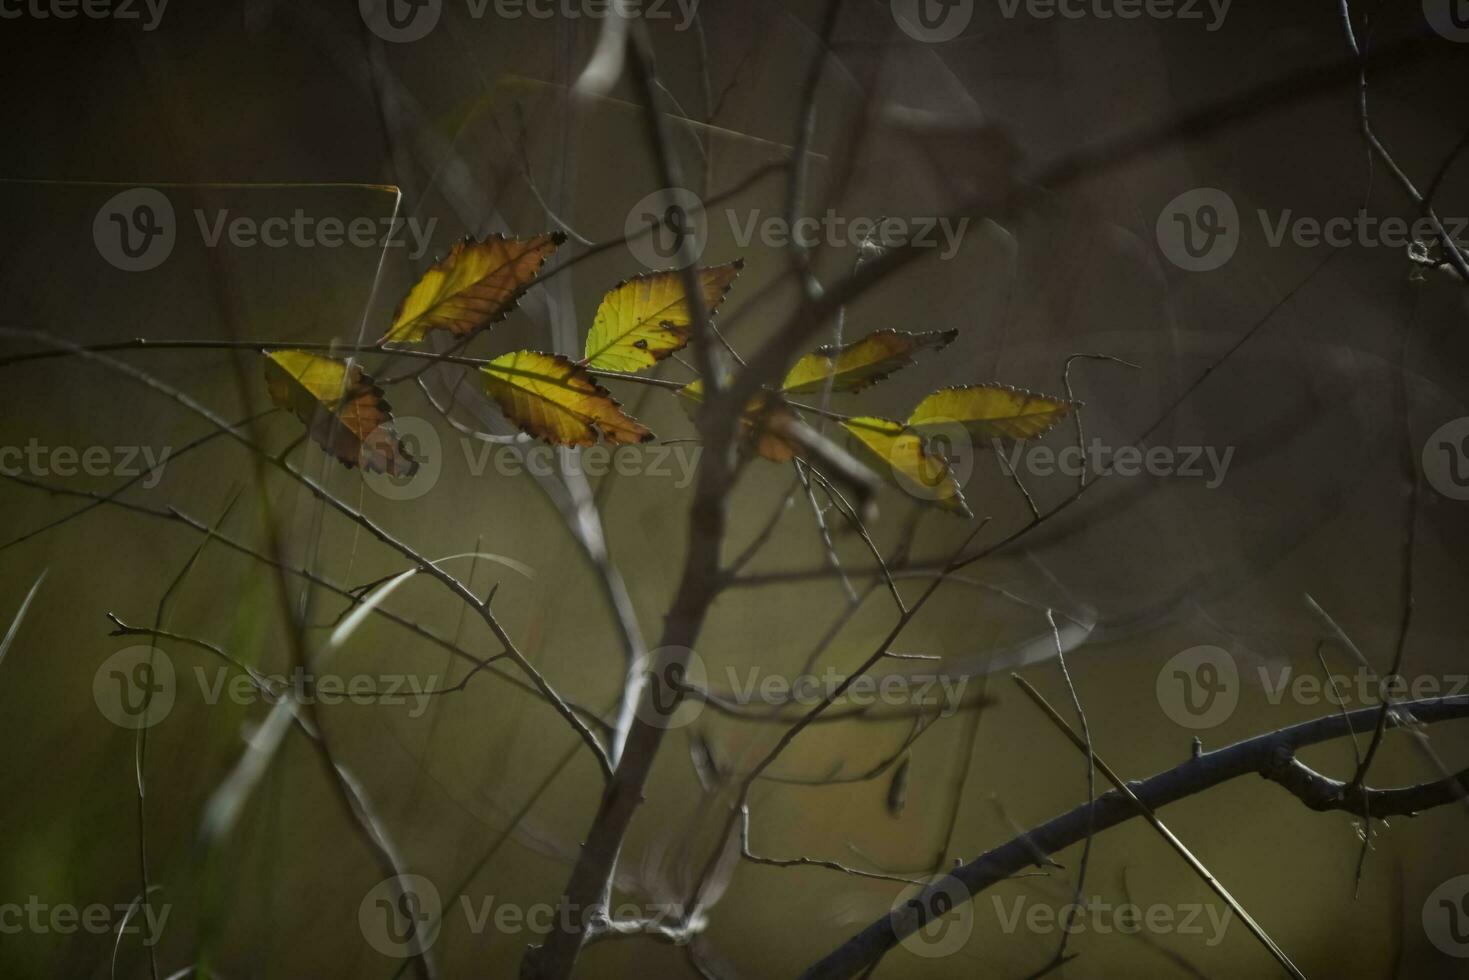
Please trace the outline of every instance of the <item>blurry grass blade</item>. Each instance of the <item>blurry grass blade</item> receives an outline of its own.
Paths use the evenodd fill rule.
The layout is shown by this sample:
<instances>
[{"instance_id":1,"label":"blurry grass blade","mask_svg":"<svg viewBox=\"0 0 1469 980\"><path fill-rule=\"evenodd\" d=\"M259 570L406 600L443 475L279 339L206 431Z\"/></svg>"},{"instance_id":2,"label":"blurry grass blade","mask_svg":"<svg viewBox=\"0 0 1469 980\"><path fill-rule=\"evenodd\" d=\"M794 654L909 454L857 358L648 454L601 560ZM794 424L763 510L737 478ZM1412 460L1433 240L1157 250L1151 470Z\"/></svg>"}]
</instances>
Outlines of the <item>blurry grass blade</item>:
<instances>
[{"instance_id":1,"label":"blurry grass blade","mask_svg":"<svg viewBox=\"0 0 1469 980\"><path fill-rule=\"evenodd\" d=\"M352 610L350 614L338 625L329 638L323 653L339 648L383 601L421 570L417 568L411 568L393 577L382 584ZM534 569L514 559L494 553L482 552L465 552L434 560L431 564L438 565L448 561L466 558L481 558L502 564L533 580L535 576Z\"/></svg>"},{"instance_id":2,"label":"blurry grass blade","mask_svg":"<svg viewBox=\"0 0 1469 980\"><path fill-rule=\"evenodd\" d=\"M412 568L394 577L374 591L365 599L337 626L328 639L325 652L340 647L373 611L389 596L418 572L419 568Z\"/></svg>"},{"instance_id":3,"label":"blurry grass blade","mask_svg":"<svg viewBox=\"0 0 1469 980\"><path fill-rule=\"evenodd\" d=\"M21 604L12 622L0 644L0 663L2 663L27 613L30 606L49 570L42 572L28 592Z\"/></svg>"},{"instance_id":4,"label":"blurry grass blade","mask_svg":"<svg viewBox=\"0 0 1469 980\"><path fill-rule=\"evenodd\" d=\"M510 557L494 553L475 551L454 554L433 560L432 564L439 565L449 561L458 560L467 558L488 560L505 566L519 573L531 581L536 578L535 568Z\"/></svg>"},{"instance_id":5,"label":"blurry grass blade","mask_svg":"<svg viewBox=\"0 0 1469 980\"><path fill-rule=\"evenodd\" d=\"M255 787L269 766L296 716L295 700L288 696L278 701L247 743L246 748L234 767L214 792L206 805L200 833L207 844L219 843L229 834Z\"/></svg>"}]
</instances>

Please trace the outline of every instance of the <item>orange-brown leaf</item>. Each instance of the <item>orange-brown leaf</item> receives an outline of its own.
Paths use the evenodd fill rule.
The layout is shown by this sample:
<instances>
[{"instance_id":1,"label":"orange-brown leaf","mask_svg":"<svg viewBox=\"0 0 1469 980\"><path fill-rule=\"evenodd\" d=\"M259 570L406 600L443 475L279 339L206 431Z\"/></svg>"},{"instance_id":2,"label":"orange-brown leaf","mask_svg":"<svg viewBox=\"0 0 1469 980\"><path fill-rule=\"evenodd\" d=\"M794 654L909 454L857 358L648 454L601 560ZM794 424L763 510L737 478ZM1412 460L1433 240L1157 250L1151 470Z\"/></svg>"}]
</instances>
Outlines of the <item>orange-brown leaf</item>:
<instances>
[{"instance_id":1,"label":"orange-brown leaf","mask_svg":"<svg viewBox=\"0 0 1469 980\"><path fill-rule=\"evenodd\" d=\"M798 447L780 433L782 422L795 419L795 415L783 399L761 392L751 397L741 415L740 423L743 445L763 458L776 462L788 462L797 455ZM691 405L703 402L702 381L696 380L679 389L677 393Z\"/></svg>"},{"instance_id":2,"label":"orange-brown leaf","mask_svg":"<svg viewBox=\"0 0 1469 980\"><path fill-rule=\"evenodd\" d=\"M380 389L358 364L297 350L278 350L266 352L265 371L268 389L274 405L291 411L305 426L314 441L349 468L360 464L364 470L404 477L413 475L419 464L407 454L394 428L391 410Z\"/></svg>"}]
</instances>

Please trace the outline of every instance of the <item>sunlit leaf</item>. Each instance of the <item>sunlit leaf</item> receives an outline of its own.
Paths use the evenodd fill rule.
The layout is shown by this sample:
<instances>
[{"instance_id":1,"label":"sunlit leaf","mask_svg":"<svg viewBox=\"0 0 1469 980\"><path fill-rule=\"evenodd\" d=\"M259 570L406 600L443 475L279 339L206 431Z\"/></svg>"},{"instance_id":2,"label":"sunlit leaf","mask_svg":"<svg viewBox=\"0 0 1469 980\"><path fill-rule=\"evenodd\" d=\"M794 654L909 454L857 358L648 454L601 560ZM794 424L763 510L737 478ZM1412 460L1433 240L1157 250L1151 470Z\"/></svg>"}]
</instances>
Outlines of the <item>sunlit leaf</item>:
<instances>
[{"instance_id":1,"label":"sunlit leaf","mask_svg":"<svg viewBox=\"0 0 1469 980\"><path fill-rule=\"evenodd\" d=\"M915 363L911 355L922 349L940 349L957 338L957 330L912 333L882 328L842 347L824 346L802 357L787 374L781 387L784 392L793 393L821 392L830 376L833 392L857 392L879 382L901 368Z\"/></svg>"},{"instance_id":2,"label":"sunlit leaf","mask_svg":"<svg viewBox=\"0 0 1469 980\"><path fill-rule=\"evenodd\" d=\"M265 373L270 396L275 406L289 410L305 424L312 440L348 467L360 465L367 471L406 477L416 472L419 463L406 453L393 425L390 406L383 397L383 391L354 363L297 350L276 350L265 353Z\"/></svg>"},{"instance_id":3,"label":"sunlit leaf","mask_svg":"<svg viewBox=\"0 0 1469 980\"><path fill-rule=\"evenodd\" d=\"M666 270L637 276L620 283L604 296L585 344L585 363L592 368L633 372L649 367L688 344L691 332L692 318L683 281L683 273L677 270ZM743 266L742 259L727 264L698 270L698 275L705 306L711 315L716 312Z\"/></svg>"},{"instance_id":4,"label":"sunlit leaf","mask_svg":"<svg viewBox=\"0 0 1469 980\"><path fill-rule=\"evenodd\" d=\"M546 260L566 238L560 231L519 239L493 234L478 242L467 238L455 243L448 255L434 264L405 297L394 316L393 324L381 342L410 343L421 341L429 331L444 329L463 337L506 316L518 301L518 291L535 279Z\"/></svg>"},{"instance_id":5,"label":"sunlit leaf","mask_svg":"<svg viewBox=\"0 0 1469 980\"><path fill-rule=\"evenodd\" d=\"M797 455L797 447L778 432L782 421L796 419L792 410L778 397L760 391L748 401L740 419L741 437L744 446L763 458L776 462L788 462ZM686 409L703 402L702 380L696 380L678 390L677 394L686 400Z\"/></svg>"},{"instance_id":6,"label":"sunlit leaf","mask_svg":"<svg viewBox=\"0 0 1469 980\"><path fill-rule=\"evenodd\" d=\"M524 350L502 355L481 368L485 390L498 404L508 418L526 432L554 444L568 446L591 446L601 437L612 443L640 443L653 439L653 433L624 412L617 401L580 366L560 355Z\"/></svg>"},{"instance_id":7,"label":"sunlit leaf","mask_svg":"<svg viewBox=\"0 0 1469 980\"><path fill-rule=\"evenodd\" d=\"M998 438L1025 439L1041 435L1057 424L1073 408L1073 402L997 383L940 389L927 396L912 412L907 423L921 431L927 428L957 423L965 428L974 439L986 441Z\"/></svg>"},{"instance_id":8,"label":"sunlit leaf","mask_svg":"<svg viewBox=\"0 0 1469 980\"><path fill-rule=\"evenodd\" d=\"M896 486L913 496L932 501L947 510L969 516L970 512L946 457L932 451L920 434L901 422L876 417L855 417L841 423L856 438L855 449L859 459L864 458Z\"/></svg>"}]
</instances>

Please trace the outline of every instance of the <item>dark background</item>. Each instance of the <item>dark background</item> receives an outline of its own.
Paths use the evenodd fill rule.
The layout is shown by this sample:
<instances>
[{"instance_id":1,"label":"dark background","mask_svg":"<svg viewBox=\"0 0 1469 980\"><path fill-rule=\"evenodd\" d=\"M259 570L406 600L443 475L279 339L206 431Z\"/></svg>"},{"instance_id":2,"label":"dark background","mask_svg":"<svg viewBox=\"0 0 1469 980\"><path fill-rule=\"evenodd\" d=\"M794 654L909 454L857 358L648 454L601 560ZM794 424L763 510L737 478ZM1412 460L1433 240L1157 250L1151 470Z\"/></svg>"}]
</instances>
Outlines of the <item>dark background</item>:
<instances>
[{"instance_id":1,"label":"dark background","mask_svg":"<svg viewBox=\"0 0 1469 980\"><path fill-rule=\"evenodd\" d=\"M1257 661L1319 674L1310 593L1381 670L1391 661L1403 604L1409 478L1428 433L1466 412L1466 289L1441 274L1411 283L1406 257L1386 248L1271 247L1253 215L1413 215L1411 206L1359 139L1352 78L1197 138L1168 145L1040 197L1027 212L972 226L957 257L911 266L849 312L849 330L958 328L956 344L868 395L863 410L897 414L931 387L991 379L1056 392L1067 354L1104 351L1141 365L1080 364L1074 373L1090 434L1125 445L1261 319L1268 322L1154 434L1156 444L1236 447L1234 466L1219 490L1169 479L1102 486L1015 552L977 567L977 578L1096 616L1092 640L1067 657L1100 754L1123 775L1140 778L1185 758L1192 732L1173 724L1154 693L1158 670L1179 650L1210 643ZM595 43L594 21L473 20L453 1L430 37L407 46L376 43L351 4L172 1L156 31L110 21L1 20L0 321L78 340L251 337L324 341L379 329L406 288L459 235L552 227L520 173L522 149L540 190L563 219L594 240L620 236L628 207L659 185L630 86L578 106L563 97ZM1335 5L1236 2L1218 32L1198 22L1007 19L985 2L960 40L925 46L899 36L884 4L848 4L818 102L814 198L845 154L856 156L847 214L940 214L983 161L964 145L929 148L880 125L849 145L865 98L1002 125L1030 173L1079 150L1348 56ZM134 737L101 717L89 694L94 671L117 648L105 613L143 624L200 539L187 530L106 508L0 553L0 615L8 617L43 569L48 578L0 672L0 900L127 904L139 890ZM227 846L203 861L195 844L202 809L264 709L204 705L187 693L149 737L148 836L153 878L173 912L157 957L165 975L189 965L203 944L220 976L391 976L398 965L368 948L357 926L358 901L380 877L298 738L289 739ZM1163 816L1310 976L1469 976L1424 938L1422 902L1444 879L1467 872L1463 809L1449 806L1382 830L1354 897L1358 839L1351 816L1311 813L1277 787L1251 778L1172 806ZM495 840L572 738L540 703L487 679L413 720L396 708L348 705L326 712L345 762L364 779L413 870L450 887ZM336 490L430 555L484 548L531 564L535 583L481 567L477 587L502 580L497 609L537 665L576 698L603 704L621 682L621 652L592 573L531 481L470 475L446 427L444 472L433 492L410 505L364 495L354 472L321 468ZM715 193L789 146L818 6L708 0L701 6L710 93L727 92L711 127L676 129L685 170ZM97 206L133 184L306 184L169 190L177 203L251 214L391 215L390 192L317 183L400 185L405 213L438 219L431 255L414 260L373 250L206 250L189 227L159 270L129 275L102 262L90 237ZM765 784L753 799L758 851L924 864L940 843L969 729L954 718L919 743L904 815L886 814L883 781L821 789ZM897 889L817 870L742 867L711 918L710 943L740 976L791 976L889 907ZM966 859L1085 799L1084 763L999 670L991 679L949 856ZM91 365L60 361L3 369L0 443L180 445L208 430L197 418ZM1397 160L1422 186L1469 127L1465 46L1436 37L1371 81L1372 118ZM1417 507L1409 677L1464 675L1466 505L1422 485ZM516 837L474 879L466 895L522 905L555 901L596 801L596 772L584 753L558 780ZM838 585L823 581L731 592L716 606L699 653L709 665L796 665L841 607ZM268 570L212 550L176 596L169 623L276 670L288 662ZM630 478L608 487L604 520L650 636L676 587L689 491ZM266 503L307 549L315 510L293 485L268 481L261 496L242 451L216 441L135 499L216 521L232 491L248 487L228 526L257 541ZM1067 976L1276 976L1278 969L1236 922L1217 947L1184 935L1076 936ZM1068 872L1010 882L979 898L971 942L944 960L893 953L876 976L1024 976L1046 964L1059 936L1001 932L990 896L1065 903L1079 857L1057 854ZM623 861L647 881L684 879L700 864L717 816L700 809L683 736L670 736ZM1034 612L960 585L945 588L903 642L982 676L997 652L1049 636ZM1146 905L1210 902L1213 897L1147 827L1136 821L1096 839L1087 892ZM602 291L641 267L620 247L580 265L478 348L552 347L585 330ZM1238 253L1222 270L1187 274L1160 255L1153 226L1167 201L1202 185L1227 190L1245 219ZM170 352L129 358L235 419L265 404L250 357ZM0 935L0 974L107 977L110 936ZM730 304L745 313L730 339L751 350L791 306L777 250L753 246ZM818 776L841 758L853 772L892 751L904 727L855 726L802 739L781 762L786 775ZM461 919L435 946L447 976L510 976L529 935L469 934ZM374 622L340 655L362 671L444 672L443 653ZM692 116L709 114L697 38L652 25L666 88ZM363 582L401 567L343 521L326 521L315 556L342 581ZM1327 705L1274 704L1248 681L1232 718L1202 735L1207 748L1331 711ZM692 975L678 949L626 940L587 952L584 976ZM9 483L0 487L4 540L63 515L77 503ZM817 567L823 551L800 500L756 570ZM735 493L732 542L749 540L790 478L767 466ZM977 514L1017 527L1025 505L984 455L967 492ZM892 620L880 591L840 634L832 662L855 664ZM1379 786L1434 778L1406 739L1391 736L1372 772ZM460 612L441 590L415 582L394 606L452 633ZM775 731L712 720L702 729L727 760L768 747ZM693 435L679 406L632 390L620 393L661 436ZM1373 46L1424 30L1417 3L1376 10ZM940 514L922 524L920 555L945 555L969 529ZM1444 214L1469 214L1469 163L1460 162L1437 192ZM1432 746L1455 769L1468 749L1463 725L1434 725ZM779 179L758 183L729 206L778 213ZM878 541L896 541L909 501L884 496ZM1305 753L1323 772L1351 773L1345 741ZM1068 699L1053 660L1025 672L1058 706ZM1043 508L1063 500L1073 483L1060 476L1030 485ZM126 941L115 975L147 976L146 957ZM393 396L400 414L435 416L415 391ZM705 256L725 262L740 250L717 228ZM266 430L283 447L299 427L279 417ZM489 653L493 639L464 624L464 643ZM861 542L842 540L843 557L864 567ZM833 279L852 259L838 253L820 266Z\"/></svg>"}]
</instances>

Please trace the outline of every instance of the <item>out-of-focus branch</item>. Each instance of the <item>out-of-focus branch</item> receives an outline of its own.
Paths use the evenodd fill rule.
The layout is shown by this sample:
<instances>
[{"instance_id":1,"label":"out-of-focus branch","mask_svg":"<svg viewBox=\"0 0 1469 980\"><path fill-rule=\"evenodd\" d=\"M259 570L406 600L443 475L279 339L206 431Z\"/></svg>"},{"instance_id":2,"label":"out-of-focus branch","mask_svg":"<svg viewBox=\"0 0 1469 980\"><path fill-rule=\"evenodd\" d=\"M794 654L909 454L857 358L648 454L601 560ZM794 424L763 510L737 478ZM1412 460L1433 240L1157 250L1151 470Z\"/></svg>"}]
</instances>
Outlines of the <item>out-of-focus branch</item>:
<instances>
[{"instance_id":1,"label":"out-of-focus branch","mask_svg":"<svg viewBox=\"0 0 1469 980\"><path fill-rule=\"evenodd\" d=\"M1349 0L1340 0L1340 13L1344 32L1351 54L1362 64L1358 76L1358 116L1361 133L1371 153L1379 159L1423 216L1433 221L1434 231L1447 262L1451 265L1465 283L1469 285L1469 264L1460 246L1448 233L1432 204L1431 195L1426 197L1420 193L1412 180L1396 161L1371 125L1368 106L1367 65L1353 25Z\"/></svg>"},{"instance_id":2,"label":"out-of-focus branch","mask_svg":"<svg viewBox=\"0 0 1469 980\"><path fill-rule=\"evenodd\" d=\"M700 287L691 242L682 238L678 260L690 309L695 360L706 381L707 396L696 420L704 444L689 519L689 536L679 589L666 616L655 671L661 673L685 665L712 602L724 585L719 556L726 525L726 500L734 479L734 431L742 404L722 398L715 363L714 337ZM626 739L562 898L557 924L543 946L529 950L522 963L521 976L527 980L565 980L571 975L579 954L597 922L604 920L618 857L667 727L658 723L669 711L643 676L630 678L623 704L635 706ZM678 170L657 97L651 47L642 24L634 24L628 45L633 77L645 104L649 134L665 187L679 186Z\"/></svg>"}]
</instances>

